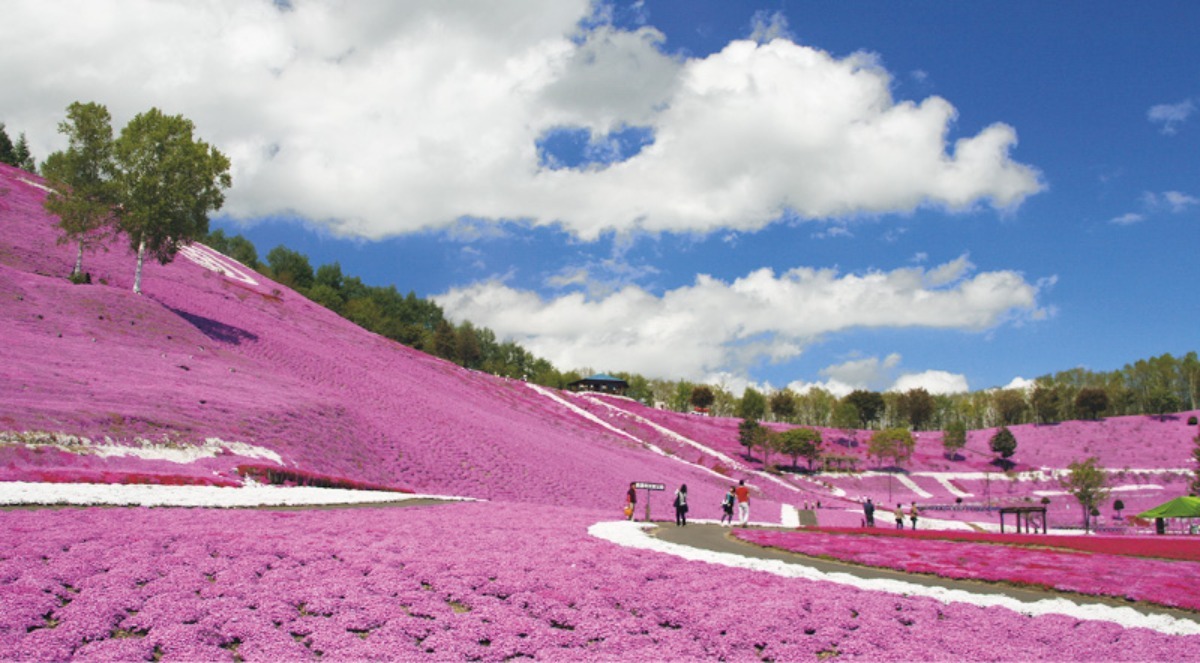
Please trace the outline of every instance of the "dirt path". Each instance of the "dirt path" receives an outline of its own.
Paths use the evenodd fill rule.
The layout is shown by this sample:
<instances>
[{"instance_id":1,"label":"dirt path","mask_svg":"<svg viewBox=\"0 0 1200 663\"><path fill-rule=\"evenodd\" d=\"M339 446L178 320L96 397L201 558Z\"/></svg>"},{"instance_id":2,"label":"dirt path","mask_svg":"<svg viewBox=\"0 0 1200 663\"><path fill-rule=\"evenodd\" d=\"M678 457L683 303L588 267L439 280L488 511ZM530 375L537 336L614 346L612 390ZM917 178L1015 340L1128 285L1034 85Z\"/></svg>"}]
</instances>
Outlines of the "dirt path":
<instances>
[{"instance_id":1,"label":"dirt path","mask_svg":"<svg viewBox=\"0 0 1200 663\"><path fill-rule=\"evenodd\" d=\"M662 540L692 547L754 558L775 560L810 567L826 573L842 573L864 579L882 579L897 580L929 587L941 587L979 594L1008 596L1023 602L1030 602L1061 597L1081 605L1103 605L1113 607L1127 607L1146 615L1164 615L1192 621L1200 621L1200 614L1191 611L1162 607L1146 603L1027 587L1010 584L942 578L934 575L917 574L815 558L771 548L766 548L742 541L731 535L733 529L711 524L690 524L685 527L677 527L672 524L662 523L650 534Z\"/></svg>"}]
</instances>

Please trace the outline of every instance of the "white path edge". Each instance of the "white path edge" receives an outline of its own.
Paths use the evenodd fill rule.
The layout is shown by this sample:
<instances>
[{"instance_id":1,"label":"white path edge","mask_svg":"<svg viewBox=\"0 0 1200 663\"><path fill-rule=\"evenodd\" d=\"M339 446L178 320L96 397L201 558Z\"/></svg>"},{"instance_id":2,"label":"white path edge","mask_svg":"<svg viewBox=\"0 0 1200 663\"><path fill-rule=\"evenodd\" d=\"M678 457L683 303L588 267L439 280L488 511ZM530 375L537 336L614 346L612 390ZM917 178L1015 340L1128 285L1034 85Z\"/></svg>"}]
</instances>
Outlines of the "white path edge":
<instances>
[{"instance_id":1,"label":"white path edge","mask_svg":"<svg viewBox=\"0 0 1200 663\"><path fill-rule=\"evenodd\" d=\"M593 524L588 531L591 536L625 547L669 554L683 559L770 573L782 577L831 582L865 590L926 597L946 603L965 603L981 607L1003 607L1030 616L1060 614L1083 620L1112 622L1128 628L1145 628L1169 635L1200 635L1200 622L1163 615L1146 615L1131 608L1092 604L1082 605L1061 597L1028 602L1002 595L978 594L962 590L926 586L897 580L860 578L844 573L828 573L796 563L750 558L735 554L699 549L654 538L647 533L653 525L624 521L607 521Z\"/></svg>"}]
</instances>

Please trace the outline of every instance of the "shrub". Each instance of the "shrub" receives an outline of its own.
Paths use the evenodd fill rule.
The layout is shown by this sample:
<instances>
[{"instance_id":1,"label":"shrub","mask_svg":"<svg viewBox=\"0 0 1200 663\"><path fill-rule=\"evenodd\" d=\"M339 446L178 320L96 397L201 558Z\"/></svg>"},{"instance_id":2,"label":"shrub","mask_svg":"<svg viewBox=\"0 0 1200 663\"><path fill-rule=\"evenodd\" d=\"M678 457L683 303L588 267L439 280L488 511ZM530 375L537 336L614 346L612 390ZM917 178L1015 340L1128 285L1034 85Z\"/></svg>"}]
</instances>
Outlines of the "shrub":
<instances>
[{"instance_id":1,"label":"shrub","mask_svg":"<svg viewBox=\"0 0 1200 663\"><path fill-rule=\"evenodd\" d=\"M1192 426L1193 426L1197 425L1198 421L1196 416L1190 416L1187 421L1187 425Z\"/></svg>"}]
</instances>

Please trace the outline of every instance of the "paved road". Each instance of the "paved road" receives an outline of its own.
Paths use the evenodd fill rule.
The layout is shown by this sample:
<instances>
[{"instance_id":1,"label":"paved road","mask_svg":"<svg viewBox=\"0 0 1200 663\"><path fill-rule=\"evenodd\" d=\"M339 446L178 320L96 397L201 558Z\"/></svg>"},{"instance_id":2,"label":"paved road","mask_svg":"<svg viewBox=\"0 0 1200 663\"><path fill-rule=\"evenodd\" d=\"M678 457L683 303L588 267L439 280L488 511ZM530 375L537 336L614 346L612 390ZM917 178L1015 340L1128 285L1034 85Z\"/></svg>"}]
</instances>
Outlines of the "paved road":
<instances>
[{"instance_id":1,"label":"paved road","mask_svg":"<svg viewBox=\"0 0 1200 663\"><path fill-rule=\"evenodd\" d=\"M1032 602L1049 598L1062 597L1081 605L1102 605L1131 608L1145 615L1164 615L1200 622L1200 615L1194 612L1168 608L1116 599L970 580L957 580L922 574L913 574L815 558L754 545L733 537L730 528L709 524L690 524L685 527L678 527L668 523L663 523L651 533L662 540L698 548L756 558L776 560L806 566L825 572L843 573L865 579L892 579L932 587L941 587L981 594L1004 595L1025 602Z\"/></svg>"}]
</instances>

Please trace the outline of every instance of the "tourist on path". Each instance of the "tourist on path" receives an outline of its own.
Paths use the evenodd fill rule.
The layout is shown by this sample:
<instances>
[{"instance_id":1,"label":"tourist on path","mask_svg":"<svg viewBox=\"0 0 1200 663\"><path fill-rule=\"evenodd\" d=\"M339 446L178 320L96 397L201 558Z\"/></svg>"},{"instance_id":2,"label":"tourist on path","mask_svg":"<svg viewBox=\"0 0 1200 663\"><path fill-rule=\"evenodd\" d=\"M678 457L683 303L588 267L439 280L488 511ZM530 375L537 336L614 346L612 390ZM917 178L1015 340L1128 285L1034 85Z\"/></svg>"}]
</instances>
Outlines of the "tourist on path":
<instances>
[{"instance_id":1,"label":"tourist on path","mask_svg":"<svg viewBox=\"0 0 1200 663\"><path fill-rule=\"evenodd\" d=\"M894 517L897 529L904 529L904 516L901 504L897 504L894 513Z\"/></svg>"},{"instance_id":2,"label":"tourist on path","mask_svg":"<svg viewBox=\"0 0 1200 663\"><path fill-rule=\"evenodd\" d=\"M624 512L626 516L627 520L633 520L637 501L635 482L631 482L628 489L625 500Z\"/></svg>"},{"instance_id":3,"label":"tourist on path","mask_svg":"<svg viewBox=\"0 0 1200 663\"><path fill-rule=\"evenodd\" d=\"M867 527L874 527L875 523L874 518L875 506L871 498L868 497L864 505L865 522Z\"/></svg>"},{"instance_id":4,"label":"tourist on path","mask_svg":"<svg viewBox=\"0 0 1200 663\"><path fill-rule=\"evenodd\" d=\"M735 499L734 488L730 486L722 501L722 512L721 523L723 526L727 522L730 527L733 523L733 513L736 497Z\"/></svg>"},{"instance_id":5,"label":"tourist on path","mask_svg":"<svg viewBox=\"0 0 1200 663\"><path fill-rule=\"evenodd\" d=\"M909 512L909 516L911 521L911 529L916 531L919 512L916 504L914 500L911 504Z\"/></svg>"},{"instance_id":6,"label":"tourist on path","mask_svg":"<svg viewBox=\"0 0 1200 663\"><path fill-rule=\"evenodd\" d=\"M744 527L748 524L750 507L749 496L749 490L745 485L744 479L739 481L738 485L734 492L737 501L740 525Z\"/></svg>"},{"instance_id":7,"label":"tourist on path","mask_svg":"<svg viewBox=\"0 0 1200 663\"><path fill-rule=\"evenodd\" d=\"M687 488L686 484L682 484L675 494L674 503L677 526L686 526L686 515L688 511L687 496Z\"/></svg>"}]
</instances>

